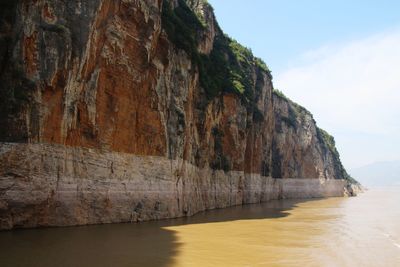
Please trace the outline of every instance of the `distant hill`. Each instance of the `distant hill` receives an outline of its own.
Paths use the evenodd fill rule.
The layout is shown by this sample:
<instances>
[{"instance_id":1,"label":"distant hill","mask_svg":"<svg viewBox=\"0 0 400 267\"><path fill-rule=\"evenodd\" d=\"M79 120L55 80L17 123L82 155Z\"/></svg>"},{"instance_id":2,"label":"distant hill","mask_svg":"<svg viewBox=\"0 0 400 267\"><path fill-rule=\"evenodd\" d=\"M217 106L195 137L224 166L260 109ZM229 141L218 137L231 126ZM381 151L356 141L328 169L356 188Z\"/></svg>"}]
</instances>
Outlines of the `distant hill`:
<instances>
[{"instance_id":1,"label":"distant hill","mask_svg":"<svg viewBox=\"0 0 400 267\"><path fill-rule=\"evenodd\" d=\"M378 162L374 163L358 168L350 170L351 175L362 184L367 187L379 186L383 186L400 185L400 161L390 161L386 162Z\"/></svg>"}]
</instances>

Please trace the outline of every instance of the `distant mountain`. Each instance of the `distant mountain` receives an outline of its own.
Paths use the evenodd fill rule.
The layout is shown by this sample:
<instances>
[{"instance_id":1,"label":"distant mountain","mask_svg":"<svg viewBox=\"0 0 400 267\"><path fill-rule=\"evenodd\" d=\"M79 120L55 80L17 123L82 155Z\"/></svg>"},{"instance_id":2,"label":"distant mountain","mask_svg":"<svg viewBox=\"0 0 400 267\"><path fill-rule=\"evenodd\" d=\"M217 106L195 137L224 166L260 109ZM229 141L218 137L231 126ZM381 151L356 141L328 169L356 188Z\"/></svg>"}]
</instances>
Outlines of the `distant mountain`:
<instances>
[{"instance_id":1,"label":"distant mountain","mask_svg":"<svg viewBox=\"0 0 400 267\"><path fill-rule=\"evenodd\" d=\"M400 185L400 161L390 161L386 162L378 162L374 163L358 168L350 170L351 175L362 184L367 187L379 186L383 186Z\"/></svg>"}]
</instances>

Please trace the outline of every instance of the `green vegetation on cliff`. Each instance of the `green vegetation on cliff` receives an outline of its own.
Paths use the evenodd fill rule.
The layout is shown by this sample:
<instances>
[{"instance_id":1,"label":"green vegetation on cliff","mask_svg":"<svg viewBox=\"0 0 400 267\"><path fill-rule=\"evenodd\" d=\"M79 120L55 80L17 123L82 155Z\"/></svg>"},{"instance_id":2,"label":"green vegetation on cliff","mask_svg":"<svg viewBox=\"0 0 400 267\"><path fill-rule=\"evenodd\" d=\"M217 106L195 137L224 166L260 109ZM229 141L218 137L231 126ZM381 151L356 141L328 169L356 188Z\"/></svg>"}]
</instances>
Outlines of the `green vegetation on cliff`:
<instances>
[{"instance_id":1,"label":"green vegetation on cliff","mask_svg":"<svg viewBox=\"0 0 400 267\"><path fill-rule=\"evenodd\" d=\"M185 51L191 58L193 63L197 66L200 76L200 82L206 93L208 98L211 99L223 92L229 92L237 94L247 103L252 102L253 92L256 87L254 79L251 74L256 67L270 75L267 65L261 59L254 57L251 50L239 44L238 42L226 35L218 28L211 53L208 55L202 54L198 52L198 46L201 34L204 29L205 25L196 13L189 8L184 0L178 0L178 6L173 9L170 2L165 2L163 7L162 24L167 34L169 39L177 48Z\"/></svg>"},{"instance_id":2,"label":"green vegetation on cliff","mask_svg":"<svg viewBox=\"0 0 400 267\"><path fill-rule=\"evenodd\" d=\"M197 57L197 47L199 36L200 31L204 29L204 26L201 22L197 16L187 5L184 0L178 0L179 5L174 9L172 9L171 4L167 1L163 4L162 15L162 25L168 35L169 40L178 48L183 50L194 59Z\"/></svg>"},{"instance_id":3,"label":"green vegetation on cliff","mask_svg":"<svg viewBox=\"0 0 400 267\"><path fill-rule=\"evenodd\" d=\"M326 144L328 149L335 155L338 155L338 152L335 146L335 142L334 137L329 134L324 130L320 128L317 128L317 136L320 140L322 142Z\"/></svg>"},{"instance_id":4,"label":"green vegetation on cliff","mask_svg":"<svg viewBox=\"0 0 400 267\"><path fill-rule=\"evenodd\" d=\"M273 93L275 96L285 100L289 101L289 98L281 91L275 88L273 89Z\"/></svg>"},{"instance_id":5,"label":"green vegetation on cliff","mask_svg":"<svg viewBox=\"0 0 400 267\"><path fill-rule=\"evenodd\" d=\"M205 15L191 7L196 6L197 2L188 0L177 0L176 6L170 1L166 0L163 5L162 14L162 27L167 34L169 40L177 49L182 50L188 55L192 62L193 69L199 73L199 81L209 101L223 93L232 93L237 95L253 117L253 122L260 122L264 120L264 115L256 106L256 97L263 84L259 78L266 74L272 80L271 73L266 64L259 58L255 57L250 49L243 46L227 35L216 25L213 47L209 54L204 54L198 51L199 45L207 31L209 21L205 21ZM295 130L301 125L304 118L310 116L313 121L312 115L308 110L287 98L281 91L273 89L273 93L275 97L288 103L287 115L281 115L279 119ZM332 155L337 172L343 178L353 181L341 164L339 156L333 137L321 129L317 128L317 137L323 149ZM224 156L221 143L223 138L223 132L213 128L215 158L212 164L212 168L230 170L230 159ZM276 170L280 169L280 165L272 166L272 175L276 177L281 176ZM205 1L206 8L213 9ZM273 162L280 162L280 158L276 158ZM269 169L262 173L270 173ZM277 153L272 157L279 157Z\"/></svg>"},{"instance_id":6,"label":"green vegetation on cliff","mask_svg":"<svg viewBox=\"0 0 400 267\"><path fill-rule=\"evenodd\" d=\"M289 104L288 107L288 115L287 117L282 115L281 118L288 126L295 128L297 128L298 124L297 118L300 118L305 116L309 116L313 117L311 113L307 109L302 106L291 100L281 91L277 89L273 89L273 95L278 98L281 99Z\"/></svg>"},{"instance_id":7,"label":"green vegetation on cliff","mask_svg":"<svg viewBox=\"0 0 400 267\"><path fill-rule=\"evenodd\" d=\"M337 151L334 137L324 130L318 127L317 128L317 137L319 140L321 144L325 144L327 149L328 149L333 156L333 160L336 161L335 166L339 169L339 173L343 174L341 178L347 179L350 182L354 184L358 184L358 183L354 178L349 175L343 166L340 160L340 156L338 151Z\"/></svg>"},{"instance_id":8,"label":"green vegetation on cliff","mask_svg":"<svg viewBox=\"0 0 400 267\"><path fill-rule=\"evenodd\" d=\"M342 176L338 178L343 178L348 180L352 183L357 184L359 183L347 173L341 162L339 153L337 150L335 142L334 137L324 130L318 127L317 126L316 132L319 143L323 149L327 150L332 156L334 163L336 169L337 167L337 172ZM314 120L311 112L302 106L291 100L281 91L277 89L273 89L273 96L279 99L288 103L288 116L280 115L280 119L290 127L297 129L299 122L305 116L310 116ZM314 121L315 124L317 123Z\"/></svg>"}]
</instances>

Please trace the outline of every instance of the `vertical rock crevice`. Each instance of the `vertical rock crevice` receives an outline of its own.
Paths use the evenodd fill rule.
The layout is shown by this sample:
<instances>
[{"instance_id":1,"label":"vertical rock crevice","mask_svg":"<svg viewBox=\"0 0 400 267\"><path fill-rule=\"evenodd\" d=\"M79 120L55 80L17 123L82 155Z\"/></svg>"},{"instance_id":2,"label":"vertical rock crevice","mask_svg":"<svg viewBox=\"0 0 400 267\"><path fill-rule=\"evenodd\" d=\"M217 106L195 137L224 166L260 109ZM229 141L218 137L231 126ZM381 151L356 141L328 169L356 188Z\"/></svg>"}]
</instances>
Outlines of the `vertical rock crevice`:
<instances>
[{"instance_id":1,"label":"vertical rock crevice","mask_svg":"<svg viewBox=\"0 0 400 267\"><path fill-rule=\"evenodd\" d=\"M355 184L342 165L332 137L318 127L312 116L306 109L291 101L274 89L271 74L266 64L233 39L223 33L217 22L211 6L204 0L101 0L87 1L39 0L33 1L19 0L0 3L0 184L0 205L1 227L49 225L65 225L144 220L190 215L202 210L289 197L337 196L353 192L348 183ZM26 195L31 189L38 193L33 197Z\"/></svg>"}]
</instances>

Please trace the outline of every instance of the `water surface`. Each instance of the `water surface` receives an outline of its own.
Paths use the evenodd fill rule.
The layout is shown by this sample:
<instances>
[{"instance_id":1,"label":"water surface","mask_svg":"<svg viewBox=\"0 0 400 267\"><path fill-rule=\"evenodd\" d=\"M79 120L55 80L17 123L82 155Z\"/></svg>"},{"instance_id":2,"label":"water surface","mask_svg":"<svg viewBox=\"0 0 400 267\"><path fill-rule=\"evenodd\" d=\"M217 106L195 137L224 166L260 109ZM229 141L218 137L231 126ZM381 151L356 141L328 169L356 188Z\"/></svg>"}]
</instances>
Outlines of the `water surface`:
<instances>
[{"instance_id":1,"label":"water surface","mask_svg":"<svg viewBox=\"0 0 400 267\"><path fill-rule=\"evenodd\" d=\"M0 266L234 266L361 266L365 267L388 266L400 266L400 188L372 189L356 198L335 198L312 200L283 200L257 205L249 205L205 212L189 218L134 224L123 224L62 228L23 230L0 232Z\"/></svg>"}]
</instances>

